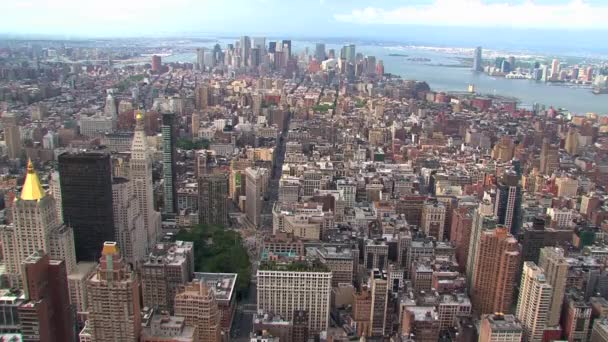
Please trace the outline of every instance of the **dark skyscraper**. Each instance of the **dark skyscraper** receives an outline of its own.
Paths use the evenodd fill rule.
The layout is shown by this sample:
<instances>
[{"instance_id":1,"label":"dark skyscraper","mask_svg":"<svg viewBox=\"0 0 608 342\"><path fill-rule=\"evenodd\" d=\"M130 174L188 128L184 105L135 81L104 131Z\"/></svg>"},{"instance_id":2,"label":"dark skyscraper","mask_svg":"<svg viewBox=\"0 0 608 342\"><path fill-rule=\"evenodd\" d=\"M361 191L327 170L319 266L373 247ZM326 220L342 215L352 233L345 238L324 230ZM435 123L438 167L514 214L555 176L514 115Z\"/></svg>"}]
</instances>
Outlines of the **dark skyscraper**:
<instances>
[{"instance_id":1,"label":"dark skyscraper","mask_svg":"<svg viewBox=\"0 0 608 342\"><path fill-rule=\"evenodd\" d=\"M174 215L177 211L177 198L175 184L176 184L175 163L175 142L175 129L174 125L175 115L172 113L166 113L162 115L163 124L161 128L163 143L163 168L164 190L164 204L163 213L165 214Z\"/></svg>"},{"instance_id":2,"label":"dark skyscraper","mask_svg":"<svg viewBox=\"0 0 608 342\"><path fill-rule=\"evenodd\" d=\"M246 66L249 59L249 58L251 47L251 40L249 36L242 36L240 39L240 47L241 55L240 53L242 64Z\"/></svg>"},{"instance_id":3,"label":"dark skyscraper","mask_svg":"<svg viewBox=\"0 0 608 342\"><path fill-rule=\"evenodd\" d=\"M277 43L274 41L270 41L268 44L268 52L271 53L275 53L276 51L276 47Z\"/></svg>"},{"instance_id":4,"label":"dark skyscraper","mask_svg":"<svg viewBox=\"0 0 608 342\"><path fill-rule=\"evenodd\" d=\"M472 69L475 71L482 72L483 70L482 50L482 47L477 47L475 50L473 60L473 65Z\"/></svg>"},{"instance_id":5,"label":"dark skyscraper","mask_svg":"<svg viewBox=\"0 0 608 342\"><path fill-rule=\"evenodd\" d=\"M228 178L226 173L219 173L217 174L206 174L199 178L199 221L201 224L226 226L228 222L228 213L227 209L228 201Z\"/></svg>"},{"instance_id":6,"label":"dark skyscraper","mask_svg":"<svg viewBox=\"0 0 608 342\"><path fill-rule=\"evenodd\" d=\"M498 218L498 223L506 226L512 235L517 236L521 225L521 216L522 188L519 182L519 176L512 170L506 172L498 183L494 213Z\"/></svg>"},{"instance_id":7,"label":"dark skyscraper","mask_svg":"<svg viewBox=\"0 0 608 342\"><path fill-rule=\"evenodd\" d=\"M315 49L315 59L320 62L321 61L325 60L326 55L325 50L325 44L321 43L317 43Z\"/></svg>"},{"instance_id":8,"label":"dark skyscraper","mask_svg":"<svg viewBox=\"0 0 608 342\"><path fill-rule=\"evenodd\" d=\"M115 240L115 231L113 214L112 171L110 158L109 154L99 151L89 151L78 153L64 153L59 156L59 168L64 222L68 225L73 227L77 261L96 261L99 256L99 246L103 245L104 241Z\"/></svg>"}]
</instances>

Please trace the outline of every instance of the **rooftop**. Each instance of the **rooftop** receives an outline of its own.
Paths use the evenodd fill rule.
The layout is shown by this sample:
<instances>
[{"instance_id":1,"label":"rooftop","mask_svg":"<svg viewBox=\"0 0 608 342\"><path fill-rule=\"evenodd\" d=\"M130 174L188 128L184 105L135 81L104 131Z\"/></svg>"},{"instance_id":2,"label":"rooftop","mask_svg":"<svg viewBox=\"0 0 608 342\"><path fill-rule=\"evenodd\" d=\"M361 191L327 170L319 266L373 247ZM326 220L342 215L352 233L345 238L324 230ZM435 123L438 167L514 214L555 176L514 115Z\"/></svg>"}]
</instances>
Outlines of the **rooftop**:
<instances>
[{"instance_id":1,"label":"rooftop","mask_svg":"<svg viewBox=\"0 0 608 342\"><path fill-rule=\"evenodd\" d=\"M238 275L235 273L216 273L194 272L194 279L200 280L204 282L209 288L213 290L216 300L221 301L228 301L232 299L237 278Z\"/></svg>"}]
</instances>

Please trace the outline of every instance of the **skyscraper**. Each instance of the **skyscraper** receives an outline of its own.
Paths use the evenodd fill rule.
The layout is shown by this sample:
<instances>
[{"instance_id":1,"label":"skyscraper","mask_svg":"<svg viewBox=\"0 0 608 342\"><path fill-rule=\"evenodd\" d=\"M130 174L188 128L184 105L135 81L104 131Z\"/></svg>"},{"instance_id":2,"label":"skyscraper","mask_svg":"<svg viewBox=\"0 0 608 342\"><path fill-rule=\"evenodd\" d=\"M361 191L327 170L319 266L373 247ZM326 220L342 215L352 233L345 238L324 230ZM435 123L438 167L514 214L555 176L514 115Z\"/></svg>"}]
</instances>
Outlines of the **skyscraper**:
<instances>
[{"instance_id":1,"label":"skyscraper","mask_svg":"<svg viewBox=\"0 0 608 342\"><path fill-rule=\"evenodd\" d=\"M4 262L9 282L16 287L21 280L22 262L31 255L43 251L49 254L53 259L65 260L65 266L68 273L75 269L74 240L72 228L63 225L57 216L55 201L53 197L46 194L34 169L32 163L28 161L26 178L20 196L16 198L12 206L13 225L5 227L2 233L2 244L5 258Z\"/></svg>"},{"instance_id":2,"label":"skyscraper","mask_svg":"<svg viewBox=\"0 0 608 342\"><path fill-rule=\"evenodd\" d=\"M199 70L204 70L205 66L204 61L204 55L205 51L204 48L198 48L196 49L197 59L196 68Z\"/></svg>"},{"instance_id":3,"label":"skyscraper","mask_svg":"<svg viewBox=\"0 0 608 342\"><path fill-rule=\"evenodd\" d=\"M171 113L163 113L162 118L162 125L161 129L163 142L163 161L164 203L163 212L168 215L175 215L177 211L176 176L175 171L175 145L176 141L174 124L175 114Z\"/></svg>"},{"instance_id":4,"label":"skyscraper","mask_svg":"<svg viewBox=\"0 0 608 342\"><path fill-rule=\"evenodd\" d=\"M281 47L282 47L282 51L285 52L287 60L291 59L292 51L292 41L290 40L282 40Z\"/></svg>"},{"instance_id":5,"label":"skyscraper","mask_svg":"<svg viewBox=\"0 0 608 342\"><path fill-rule=\"evenodd\" d=\"M242 36L240 39L240 47L241 53L240 55L243 66L246 66L249 59L251 47L251 40L249 36Z\"/></svg>"},{"instance_id":6,"label":"skyscraper","mask_svg":"<svg viewBox=\"0 0 608 342\"><path fill-rule=\"evenodd\" d=\"M147 238L146 229L142 215L140 211L139 204L133 190L133 186L132 182L125 178L117 178L113 178L113 199L114 225L116 233L115 238L122 253L126 261L134 265L141 261L145 257L147 248Z\"/></svg>"},{"instance_id":7,"label":"skyscraper","mask_svg":"<svg viewBox=\"0 0 608 342\"><path fill-rule=\"evenodd\" d=\"M20 129L18 125L18 118L13 114L3 114L2 120L4 131L4 137L7 148L7 154L9 159L15 159L21 157L22 151Z\"/></svg>"},{"instance_id":8,"label":"skyscraper","mask_svg":"<svg viewBox=\"0 0 608 342\"><path fill-rule=\"evenodd\" d=\"M325 60L326 55L325 50L325 44L323 43L317 43L315 47L315 59L320 62L324 60Z\"/></svg>"},{"instance_id":9,"label":"skyscraper","mask_svg":"<svg viewBox=\"0 0 608 342\"><path fill-rule=\"evenodd\" d=\"M253 37L252 40L252 48L258 48L263 54L266 50L266 38L264 37Z\"/></svg>"},{"instance_id":10,"label":"skyscraper","mask_svg":"<svg viewBox=\"0 0 608 342\"><path fill-rule=\"evenodd\" d=\"M184 287L182 291L176 294L175 299L175 315L186 318L186 324L193 326L197 329L200 342L221 342L220 311L214 293L203 280L195 280Z\"/></svg>"},{"instance_id":11,"label":"skyscraper","mask_svg":"<svg viewBox=\"0 0 608 342\"><path fill-rule=\"evenodd\" d=\"M548 283L552 286L552 297L547 324L549 326L557 326L559 323L566 286L569 265L564 255L563 249L554 247L543 247L540 252L539 265L543 270Z\"/></svg>"},{"instance_id":12,"label":"skyscraper","mask_svg":"<svg viewBox=\"0 0 608 342\"><path fill-rule=\"evenodd\" d=\"M159 243L152 249L140 268L144 306L161 310L173 311L174 306L174 299L178 288L191 281L194 270L193 242L176 241L175 243Z\"/></svg>"},{"instance_id":13,"label":"skyscraper","mask_svg":"<svg viewBox=\"0 0 608 342\"><path fill-rule=\"evenodd\" d=\"M494 229L496 225L496 219L493 215L493 210L491 202L489 200L485 200L473 211L473 219L471 229L468 252L466 264L466 268L467 284L473 284L474 280L474 270L481 233L487 229ZM469 290L473 290L470 287Z\"/></svg>"},{"instance_id":14,"label":"skyscraper","mask_svg":"<svg viewBox=\"0 0 608 342\"><path fill-rule=\"evenodd\" d=\"M228 204L228 175L225 173L217 173L213 174L204 174L199 179L199 222L200 224L227 226L228 224L228 212L227 208Z\"/></svg>"},{"instance_id":15,"label":"skyscraper","mask_svg":"<svg viewBox=\"0 0 608 342\"><path fill-rule=\"evenodd\" d=\"M496 312L502 312L506 313L510 312L514 288L515 287L520 255L517 241L513 236L508 233L508 229L502 225L492 230L485 230L480 233L479 246L475 258L473 281L471 285L472 291L471 297L474 310L481 314L486 314Z\"/></svg>"},{"instance_id":16,"label":"skyscraper","mask_svg":"<svg viewBox=\"0 0 608 342\"><path fill-rule=\"evenodd\" d=\"M110 158L109 154L97 151L74 153L64 153L59 156L59 167L64 217L65 223L74 228L74 237L76 249L76 257L78 261L95 261L99 255L99 246L103 245L103 241L113 241L115 237L112 197L112 174Z\"/></svg>"},{"instance_id":17,"label":"skyscraper","mask_svg":"<svg viewBox=\"0 0 608 342\"><path fill-rule=\"evenodd\" d=\"M558 59L554 59L552 60L551 69L551 78L555 80L559 78L560 68L560 62Z\"/></svg>"},{"instance_id":18,"label":"skyscraper","mask_svg":"<svg viewBox=\"0 0 608 342\"><path fill-rule=\"evenodd\" d=\"M380 337L385 336L386 330L387 303L388 301L388 282L386 278L386 274L376 269L372 273L370 281L371 285L371 307L370 324L371 336L375 336Z\"/></svg>"},{"instance_id":19,"label":"skyscraper","mask_svg":"<svg viewBox=\"0 0 608 342\"><path fill-rule=\"evenodd\" d=\"M147 142L142 113L139 111L136 116L136 126L132 143L131 151L130 170L129 176L133 186L133 190L135 194L143 220L146 231L146 250L154 245L159 237L161 220L160 213L155 210L154 205L154 187L152 181L152 161L148 149Z\"/></svg>"},{"instance_id":20,"label":"skyscraper","mask_svg":"<svg viewBox=\"0 0 608 342\"><path fill-rule=\"evenodd\" d=\"M262 198L268 177L268 170L264 168L252 168L250 167L245 170L246 180L246 215L248 220L258 228L261 223Z\"/></svg>"},{"instance_id":21,"label":"skyscraper","mask_svg":"<svg viewBox=\"0 0 608 342\"><path fill-rule=\"evenodd\" d=\"M483 71L482 49L482 47L477 47L475 50L473 58L473 66L472 68L474 71L481 72Z\"/></svg>"},{"instance_id":22,"label":"skyscraper","mask_svg":"<svg viewBox=\"0 0 608 342\"><path fill-rule=\"evenodd\" d=\"M107 117L112 119L113 127L115 130L118 119L118 110L115 98L114 97L111 92L108 92L107 95L105 103L104 111L104 115Z\"/></svg>"},{"instance_id":23,"label":"skyscraper","mask_svg":"<svg viewBox=\"0 0 608 342\"><path fill-rule=\"evenodd\" d=\"M506 226L509 230L511 234L516 235L518 234L521 224L522 187L521 187L519 174L512 170L507 170L497 185L497 191L495 203L494 212L498 219L498 223Z\"/></svg>"},{"instance_id":24,"label":"skyscraper","mask_svg":"<svg viewBox=\"0 0 608 342\"><path fill-rule=\"evenodd\" d=\"M157 72L157 73L161 72L162 66L162 61L161 56L155 55L154 55L152 57L151 67L151 71L153 72Z\"/></svg>"},{"instance_id":25,"label":"skyscraper","mask_svg":"<svg viewBox=\"0 0 608 342\"><path fill-rule=\"evenodd\" d=\"M308 314L308 326L311 333L318 333L328 328L331 291L331 283L332 273L324 265L313 264L288 271L288 265L262 265L257 272L258 289L257 294L257 309L276 313L289 320L293 320L294 310L306 310Z\"/></svg>"},{"instance_id":26,"label":"skyscraper","mask_svg":"<svg viewBox=\"0 0 608 342\"><path fill-rule=\"evenodd\" d=\"M516 312L516 316L522 323L524 334L524 341L535 342L543 341L543 331L547 326L551 304L552 288L546 279L542 269L532 262L525 262L524 265L519 295Z\"/></svg>"},{"instance_id":27,"label":"skyscraper","mask_svg":"<svg viewBox=\"0 0 608 342\"><path fill-rule=\"evenodd\" d=\"M104 242L97 270L87 281L87 289L89 309L89 318L87 326L96 342L106 342L125 341L135 342L139 340L141 327L140 304L140 285L136 275L120 254L116 242Z\"/></svg>"},{"instance_id":28,"label":"skyscraper","mask_svg":"<svg viewBox=\"0 0 608 342\"><path fill-rule=\"evenodd\" d=\"M40 251L29 256L23 262L23 287L27 301L18 308L22 336L24 341L74 341L74 323L67 283L67 275L64 261L51 259L44 252Z\"/></svg>"},{"instance_id":29,"label":"skyscraper","mask_svg":"<svg viewBox=\"0 0 608 342\"><path fill-rule=\"evenodd\" d=\"M559 168L559 146L557 145L550 144L547 138L545 138L542 143L540 159L540 166L539 170L541 174L550 175Z\"/></svg>"}]
</instances>

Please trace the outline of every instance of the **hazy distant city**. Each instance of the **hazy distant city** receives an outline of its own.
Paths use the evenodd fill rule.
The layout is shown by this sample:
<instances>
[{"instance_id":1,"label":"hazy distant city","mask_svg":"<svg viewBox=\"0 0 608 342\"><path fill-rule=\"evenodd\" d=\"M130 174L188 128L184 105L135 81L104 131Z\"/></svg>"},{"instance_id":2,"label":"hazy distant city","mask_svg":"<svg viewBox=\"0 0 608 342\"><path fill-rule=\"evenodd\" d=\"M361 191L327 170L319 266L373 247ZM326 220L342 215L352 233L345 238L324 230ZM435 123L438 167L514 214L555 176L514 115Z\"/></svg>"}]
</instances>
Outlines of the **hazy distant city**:
<instances>
[{"instance_id":1,"label":"hazy distant city","mask_svg":"<svg viewBox=\"0 0 608 342\"><path fill-rule=\"evenodd\" d=\"M38 0L4 4L0 39L0 342L225 342L389 341L394 342L608 342L608 51L606 47L608 5L600 1L554 1L418 0L409 2L234 0L222 2L92 0L86 4L71 0L51 4Z\"/></svg>"}]
</instances>

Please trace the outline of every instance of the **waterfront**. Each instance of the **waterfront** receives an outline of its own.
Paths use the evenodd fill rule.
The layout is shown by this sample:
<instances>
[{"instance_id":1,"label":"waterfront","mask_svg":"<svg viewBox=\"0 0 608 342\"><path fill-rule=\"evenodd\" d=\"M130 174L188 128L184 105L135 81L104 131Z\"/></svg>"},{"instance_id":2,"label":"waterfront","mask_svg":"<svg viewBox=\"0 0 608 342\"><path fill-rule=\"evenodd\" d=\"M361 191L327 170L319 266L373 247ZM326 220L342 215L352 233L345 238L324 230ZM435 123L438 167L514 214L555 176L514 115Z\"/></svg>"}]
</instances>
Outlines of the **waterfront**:
<instances>
[{"instance_id":1,"label":"waterfront","mask_svg":"<svg viewBox=\"0 0 608 342\"><path fill-rule=\"evenodd\" d=\"M536 103L544 105L565 108L575 114L583 114L591 112L608 116L608 95L594 95L590 89L561 85L554 85L528 80L511 80L499 77L493 77L485 74L472 72L469 68L459 67L461 58L473 57L466 49L446 49L398 46L363 45L357 47L357 51L365 55L373 55L384 61L385 71L402 77L406 79L413 79L427 82L434 91L466 91L469 84L474 84L478 93L485 94L495 94L519 99L522 106L530 106ZM194 62L196 58L195 52L189 53L178 53L163 59L168 62ZM292 41L294 53L299 53L308 47L311 54L314 50L314 42L302 41ZM342 45L336 44L326 44L326 50L334 49L338 55ZM408 60L408 58L428 58L430 62L422 63ZM222 46L235 41L229 39L222 39L217 42ZM210 48L216 43L209 43L195 46ZM406 54L407 58L396 56L388 56L392 53ZM195 48L193 44L181 45L181 48L188 46Z\"/></svg>"}]
</instances>

